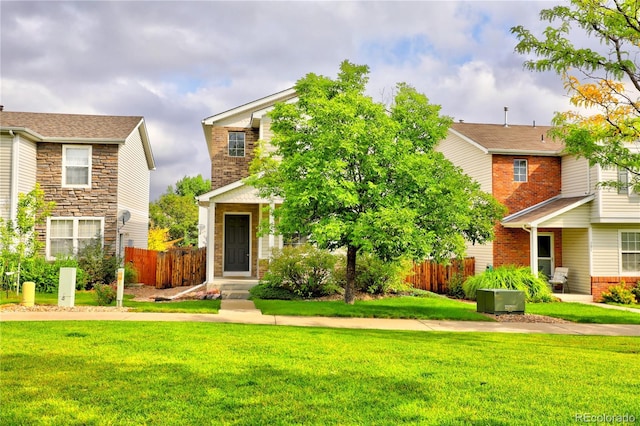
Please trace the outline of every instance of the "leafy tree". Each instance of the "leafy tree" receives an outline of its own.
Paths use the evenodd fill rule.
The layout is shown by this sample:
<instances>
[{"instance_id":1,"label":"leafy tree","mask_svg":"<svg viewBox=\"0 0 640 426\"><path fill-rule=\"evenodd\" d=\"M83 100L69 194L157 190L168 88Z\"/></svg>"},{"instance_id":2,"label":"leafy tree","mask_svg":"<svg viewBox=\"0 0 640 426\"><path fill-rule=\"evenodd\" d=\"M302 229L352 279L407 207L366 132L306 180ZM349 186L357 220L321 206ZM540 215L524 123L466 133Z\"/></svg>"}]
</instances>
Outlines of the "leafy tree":
<instances>
[{"instance_id":1,"label":"leafy tree","mask_svg":"<svg viewBox=\"0 0 640 426\"><path fill-rule=\"evenodd\" d=\"M176 183L176 187L169 186L166 191L157 201L150 203L150 220L152 229L161 228L168 228L168 239L180 246L186 246L197 245L198 237L198 209L196 197L210 190L210 180L206 180L199 174L195 177L184 177Z\"/></svg>"},{"instance_id":2,"label":"leafy tree","mask_svg":"<svg viewBox=\"0 0 640 426\"><path fill-rule=\"evenodd\" d=\"M604 167L617 167L628 172L630 177L629 185L640 193L640 105L638 97L640 90L640 73L636 61L640 54L640 26L639 15L640 3L635 0L572 0L567 4L541 10L540 18L556 25L549 25L540 38L521 26L515 26L511 30L519 40L515 50L523 54L533 54L538 58L525 61L525 68L536 71L554 71L562 76L572 104L583 111L558 112L554 119L554 134L564 140L569 153L589 159L591 165L598 164ZM584 40L594 39L600 42L590 47L582 45ZM624 184L612 181L604 184L615 187ZM595 113L588 115L584 114L585 109ZM573 44L576 39L582 44Z\"/></svg>"},{"instance_id":3,"label":"leafy tree","mask_svg":"<svg viewBox=\"0 0 640 426\"><path fill-rule=\"evenodd\" d=\"M343 61L336 80L310 73L295 84L298 102L277 104L271 114L274 152L262 149L252 165L252 176L247 182L257 188L263 197L280 196L286 201L274 211L278 231L285 235L307 235L322 248L347 248L345 302L353 303L357 252L374 253L384 260L408 257L421 260L429 256L442 261L453 255L463 256L466 239L482 242L492 238L495 221L503 214L503 208L494 199L480 191L479 186L440 154L433 151L435 144L446 136L451 119L439 115L440 106L429 104L427 97L406 84L399 84L390 111L364 94L367 81L368 68Z\"/></svg>"},{"instance_id":4,"label":"leafy tree","mask_svg":"<svg viewBox=\"0 0 640 426\"><path fill-rule=\"evenodd\" d=\"M38 239L37 226L43 225L55 206L54 202L45 201L44 192L36 182L35 188L26 194L22 193L18 194L18 200L16 216L16 220L6 220L0 219L0 253L4 271L15 268L17 273L17 282L20 283L20 274L22 262L26 258L37 256L42 244Z\"/></svg>"},{"instance_id":5,"label":"leafy tree","mask_svg":"<svg viewBox=\"0 0 640 426\"><path fill-rule=\"evenodd\" d=\"M148 249L158 251L165 251L172 245L169 241L169 228L153 228L149 230L148 237Z\"/></svg>"}]
</instances>

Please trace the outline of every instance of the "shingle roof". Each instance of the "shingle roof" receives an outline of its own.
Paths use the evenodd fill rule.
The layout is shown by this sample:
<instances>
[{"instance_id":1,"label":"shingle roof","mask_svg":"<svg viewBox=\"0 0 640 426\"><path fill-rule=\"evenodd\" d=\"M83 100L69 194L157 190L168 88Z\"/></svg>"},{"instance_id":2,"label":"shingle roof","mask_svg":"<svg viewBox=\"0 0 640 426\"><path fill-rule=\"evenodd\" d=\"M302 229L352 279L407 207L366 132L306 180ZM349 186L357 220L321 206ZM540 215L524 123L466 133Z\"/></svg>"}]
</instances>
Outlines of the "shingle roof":
<instances>
[{"instance_id":1,"label":"shingle roof","mask_svg":"<svg viewBox=\"0 0 640 426\"><path fill-rule=\"evenodd\" d=\"M23 128L28 129L45 138L95 139L102 140L125 140L133 131L143 118L139 116L115 116L41 113L3 111L0 114L0 125L4 128Z\"/></svg>"},{"instance_id":2,"label":"shingle roof","mask_svg":"<svg viewBox=\"0 0 640 426\"><path fill-rule=\"evenodd\" d=\"M508 227L520 227L524 225L536 224L554 217L560 213L577 207L593 199L594 195L585 195L587 196L565 197L556 197L524 210L505 217L502 221L503 226Z\"/></svg>"},{"instance_id":3,"label":"shingle roof","mask_svg":"<svg viewBox=\"0 0 640 426\"><path fill-rule=\"evenodd\" d=\"M453 123L451 129L464 136L491 152L527 151L551 154L558 154L564 149L564 145L561 141L554 140L547 134L551 126L510 125L507 127L497 124Z\"/></svg>"}]
</instances>

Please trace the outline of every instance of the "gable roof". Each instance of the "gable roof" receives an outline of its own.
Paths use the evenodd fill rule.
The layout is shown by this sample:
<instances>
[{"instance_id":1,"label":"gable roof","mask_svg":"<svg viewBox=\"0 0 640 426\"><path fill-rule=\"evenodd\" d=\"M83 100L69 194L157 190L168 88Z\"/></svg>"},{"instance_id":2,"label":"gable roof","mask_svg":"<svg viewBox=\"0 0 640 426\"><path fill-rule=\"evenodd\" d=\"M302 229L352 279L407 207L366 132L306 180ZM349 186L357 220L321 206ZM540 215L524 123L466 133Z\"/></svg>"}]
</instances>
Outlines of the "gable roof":
<instances>
[{"instance_id":1,"label":"gable roof","mask_svg":"<svg viewBox=\"0 0 640 426\"><path fill-rule=\"evenodd\" d=\"M486 153L511 155L510 154L550 155L555 156L560 155L564 149L564 143L551 139L548 133L552 126L509 125L468 123L453 123L450 128L451 132L479 148Z\"/></svg>"},{"instance_id":2,"label":"gable roof","mask_svg":"<svg viewBox=\"0 0 640 426\"><path fill-rule=\"evenodd\" d=\"M143 116L116 116L22 112L0 111L0 128L4 131L11 131L23 133L28 139L43 142L73 142L96 143L125 143L127 138L135 131L139 129L148 166L150 170L155 169L155 163L148 138L145 122Z\"/></svg>"}]
</instances>

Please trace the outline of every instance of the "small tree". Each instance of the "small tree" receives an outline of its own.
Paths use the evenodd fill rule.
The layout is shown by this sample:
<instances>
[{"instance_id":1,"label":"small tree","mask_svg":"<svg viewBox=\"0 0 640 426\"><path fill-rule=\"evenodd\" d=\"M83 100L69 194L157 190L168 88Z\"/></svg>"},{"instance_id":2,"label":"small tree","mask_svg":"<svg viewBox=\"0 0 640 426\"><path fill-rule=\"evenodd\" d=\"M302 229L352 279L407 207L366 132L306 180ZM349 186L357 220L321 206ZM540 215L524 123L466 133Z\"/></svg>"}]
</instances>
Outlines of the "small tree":
<instances>
[{"instance_id":1,"label":"small tree","mask_svg":"<svg viewBox=\"0 0 640 426\"><path fill-rule=\"evenodd\" d=\"M427 97L406 84L398 84L397 92L390 109L365 95L368 68L343 61L336 80L310 73L295 84L298 102L277 104L271 113L274 151L262 150L252 165L253 177L247 180L266 198L276 196L284 198L282 206L274 211L278 231L285 235L307 235L322 248L347 248L345 302L353 304L357 252L374 253L384 261L406 257L418 260L430 257L440 261L464 254L466 240L482 243L493 237L493 226L504 212L503 207L433 148L447 133L451 118L439 116L440 106L429 104Z\"/></svg>"},{"instance_id":2,"label":"small tree","mask_svg":"<svg viewBox=\"0 0 640 426\"><path fill-rule=\"evenodd\" d=\"M55 206L54 202L45 201L44 192L36 182L35 188L26 194L20 193L18 197L16 220L6 220L0 219L0 254L2 258L5 271L12 265L16 268L16 283L20 283L21 264L25 258L37 256L43 244L39 241L36 226L43 225Z\"/></svg>"}]
</instances>

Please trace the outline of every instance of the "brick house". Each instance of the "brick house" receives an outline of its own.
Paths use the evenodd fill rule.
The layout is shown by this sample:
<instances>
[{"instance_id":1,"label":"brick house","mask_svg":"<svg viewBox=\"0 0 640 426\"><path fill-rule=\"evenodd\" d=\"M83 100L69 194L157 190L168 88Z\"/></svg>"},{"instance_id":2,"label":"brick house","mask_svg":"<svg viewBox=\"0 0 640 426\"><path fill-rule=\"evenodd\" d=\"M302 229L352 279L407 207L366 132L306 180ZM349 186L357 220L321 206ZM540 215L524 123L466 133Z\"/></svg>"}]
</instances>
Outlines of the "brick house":
<instances>
[{"instance_id":1,"label":"brick house","mask_svg":"<svg viewBox=\"0 0 640 426\"><path fill-rule=\"evenodd\" d=\"M241 277L258 278L264 273L267 261L273 248L282 246L282 239L278 235L258 236L257 228L262 221L274 221L265 211L264 207L281 203L280 199L264 199L259 197L255 189L243 183L243 179L249 176L249 166L254 157L257 140L269 141L271 137L270 122L267 113L275 103L295 100L295 93L292 88L204 119L202 124L212 165L211 172L212 191L198 197L200 208L200 228L208 230L201 235L200 246L208 246L207 257L207 283L213 283L216 278L227 277Z\"/></svg>"},{"instance_id":2,"label":"brick house","mask_svg":"<svg viewBox=\"0 0 640 426\"><path fill-rule=\"evenodd\" d=\"M72 254L98 234L102 236L104 245L122 256L125 245L147 248L148 230L148 214L150 171L156 168L143 117L37 113L0 111L0 218L15 219L18 194L31 191L37 181L43 190L47 201L54 201L56 205L45 226L39 230L41 240L45 243L45 256L51 260L57 256Z\"/></svg>"},{"instance_id":3,"label":"brick house","mask_svg":"<svg viewBox=\"0 0 640 426\"><path fill-rule=\"evenodd\" d=\"M605 169L599 166L590 167L587 161L564 154L562 144L547 138L550 127L467 123L460 122L452 125L447 138L439 143L437 149L469 175L481 184L483 190L490 193L508 207L508 214L497 227L495 240L488 244L468 247L467 254L476 258L476 272L481 272L489 265L497 266L511 264L528 266L550 277L558 266L569 267L569 291L573 293L590 294L598 301L603 290L623 280L630 285L640 280L640 196L627 189L619 190L598 187L598 181L627 178L626 173Z\"/></svg>"}]
</instances>

